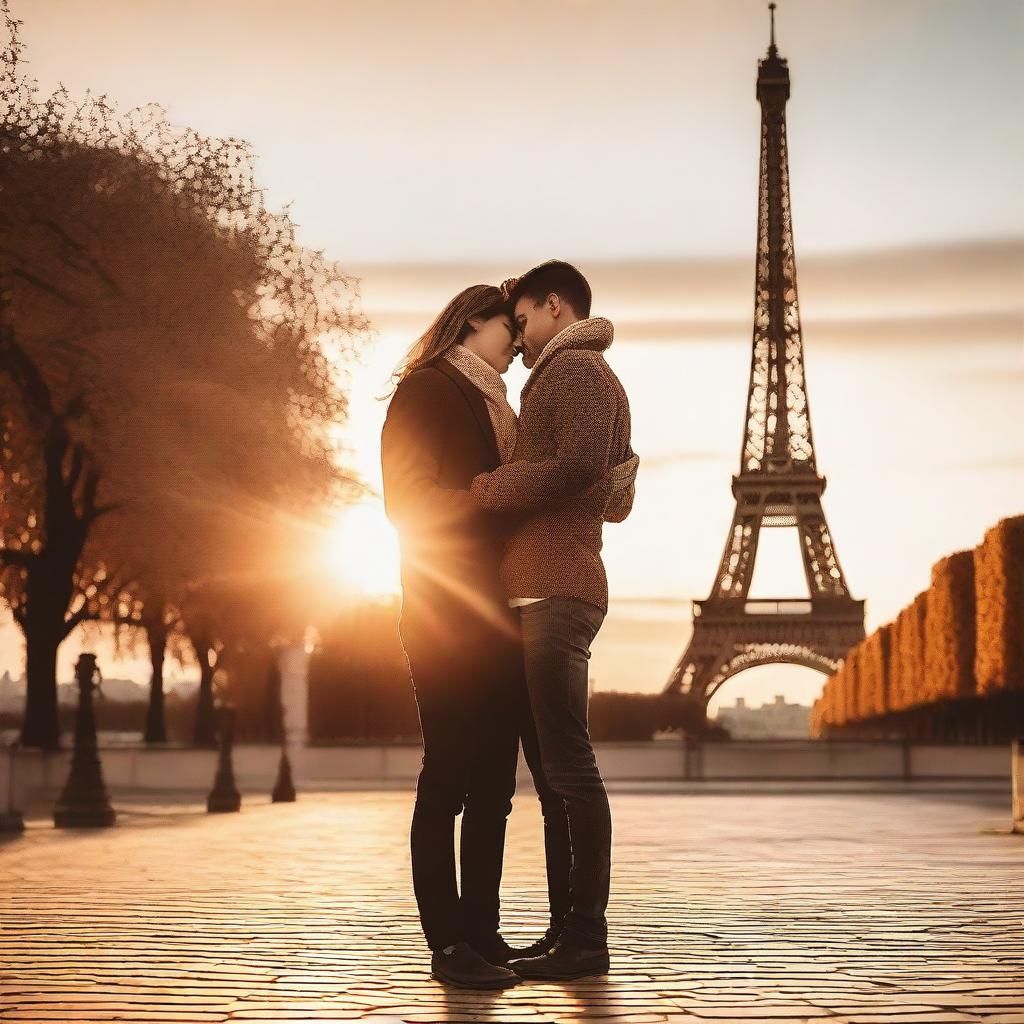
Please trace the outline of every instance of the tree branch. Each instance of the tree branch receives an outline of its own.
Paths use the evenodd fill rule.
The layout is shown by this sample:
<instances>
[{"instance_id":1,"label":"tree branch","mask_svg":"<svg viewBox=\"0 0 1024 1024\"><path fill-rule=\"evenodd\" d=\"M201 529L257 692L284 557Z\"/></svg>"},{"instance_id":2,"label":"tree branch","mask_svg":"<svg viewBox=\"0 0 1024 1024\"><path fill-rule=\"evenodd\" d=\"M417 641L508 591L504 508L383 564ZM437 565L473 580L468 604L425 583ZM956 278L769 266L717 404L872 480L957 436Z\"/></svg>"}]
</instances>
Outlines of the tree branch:
<instances>
[{"instance_id":1,"label":"tree branch","mask_svg":"<svg viewBox=\"0 0 1024 1024\"><path fill-rule=\"evenodd\" d=\"M68 619L64 623L64 630L62 638L66 638L74 628L82 622L88 620L102 621L102 612L90 610L90 602L86 599L82 606ZM134 586L138 586L138 579L125 579L120 582L113 578L103 590L112 598L112 608L119 594ZM130 618L125 618L117 615L116 608L111 617L111 621L131 622Z\"/></svg>"},{"instance_id":2,"label":"tree branch","mask_svg":"<svg viewBox=\"0 0 1024 1024\"><path fill-rule=\"evenodd\" d=\"M83 309L82 304L67 296L58 289L29 272L23 269L16 268L11 271L11 276L20 278L27 283L59 300L66 305L78 309Z\"/></svg>"},{"instance_id":3,"label":"tree branch","mask_svg":"<svg viewBox=\"0 0 1024 1024\"><path fill-rule=\"evenodd\" d=\"M1 329L0 334L0 353L4 358L0 360L0 366L4 366L20 390L30 402L35 412L52 419L54 415L53 405L50 390L36 364L14 338L13 333L10 329Z\"/></svg>"},{"instance_id":4,"label":"tree branch","mask_svg":"<svg viewBox=\"0 0 1024 1024\"><path fill-rule=\"evenodd\" d=\"M83 446L79 444L74 444L72 450L72 460L67 479L67 485L69 489L73 490L77 483L85 463L85 455Z\"/></svg>"},{"instance_id":5,"label":"tree branch","mask_svg":"<svg viewBox=\"0 0 1024 1024\"><path fill-rule=\"evenodd\" d=\"M123 291L97 260L90 254L86 248L57 224L49 219L36 217L31 219L36 223L47 228L55 234L63 241L65 247L77 253L83 263L92 269L95 274L116 294L123 296Z\"/></svg>"},{"instance_id":6,"label":"tree branch","mask_svg":"<svg viewBox=\"0 0 1024 1024\"><path fill-rule=\"evenodd\" d=\"M82 513L80 518L83 523L92 523L95 519L96 497L99 481L99 473L94 467L90 467L86 472L84 484L82 490Z\"/></svg>"},{"instance_id":7,"label":"tree branch","mask_svg":"<svg viewBox=\"0 0 1024 1024\"><path fill-rule=\"evenodd\" d=\"M66 638L79 624L87 619L91 619L98 618L98 616L90 612L88 600L85 600L80 608L68 619L64 621L63 628L62 639Z\"/></svg>"},{"instance_id":8,"label":"tree branch","mask_svg":"<svg viewBox=\"0 0 1024 1024\"><path fill-rule=\"evenodd\" d=\"M105 505L100 505L94 506L90 514L84 520L89 523L94 522L104 515L117 510L123 507L123 503L119 502L113 502Z\"/></svg>"},{"instance_id":9,"label":"tree branch","mask_svg":"<svg viewBox=\"0 0 1024 1024\"><path fill-rule=\"evenodd\" d=\"M6 567L11 566L16 566L28 568L38 559L38 554L34 552L21 549L14 549L5 547L0 549L0 566Z\"/></svg>"}]
</instances>

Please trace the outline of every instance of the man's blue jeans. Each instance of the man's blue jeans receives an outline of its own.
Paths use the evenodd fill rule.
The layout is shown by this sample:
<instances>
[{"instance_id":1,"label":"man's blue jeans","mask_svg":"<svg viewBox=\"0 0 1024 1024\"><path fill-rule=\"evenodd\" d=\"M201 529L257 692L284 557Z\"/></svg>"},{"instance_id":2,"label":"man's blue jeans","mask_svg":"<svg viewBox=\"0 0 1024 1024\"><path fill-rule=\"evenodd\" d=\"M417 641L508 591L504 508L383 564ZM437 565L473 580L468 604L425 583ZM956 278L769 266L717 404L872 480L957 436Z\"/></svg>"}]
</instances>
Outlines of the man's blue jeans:
<instances>
[{"instance_id":1,"label":"man's blue jeans","mask_svg":"<svg viewBox=\"0 0 1024 1024\"><path fill-rule=\"evenodd\" d=\"M572 906L563 932L587 945L604 945L607 940L606 912L610 890L611 822L609 804L588 732L588 666L591 645L606 614L595 605L573 598L556 596L520 607L527 686L536 729L544 773L551 788L563 799L567 812L572 852L571 886Z\"/></svg>"}]
</instances>

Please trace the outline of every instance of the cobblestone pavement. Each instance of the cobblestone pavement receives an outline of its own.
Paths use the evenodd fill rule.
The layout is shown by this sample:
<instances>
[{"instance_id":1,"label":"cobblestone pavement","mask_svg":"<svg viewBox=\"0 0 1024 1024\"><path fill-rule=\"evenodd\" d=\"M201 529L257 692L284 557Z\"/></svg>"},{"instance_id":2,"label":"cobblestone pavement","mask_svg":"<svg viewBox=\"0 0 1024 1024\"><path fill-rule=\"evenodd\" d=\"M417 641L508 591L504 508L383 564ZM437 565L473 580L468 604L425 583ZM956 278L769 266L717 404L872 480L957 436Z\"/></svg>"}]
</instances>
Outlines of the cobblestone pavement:
<instances>
[{"instance_id":1,"label":"cobblestone pavement","mask_svg":"<svg viewBox=\"0 0 1024 1024\"><path fill-rule=\"evenodd\" d=\"M431 980L412 900L406 840L412 795L405 792L302 794L294 806L248 797L240 815L208 816L194 805L163 808L121 801L119 827L100 833L57 833L44 818L32 822L25 836L0 845L0 1021L327 1021L660 1022L791 1021L1024 1023L1024 837L1007 835L1005 801L990 797L885 794L704 796L613 794L616 837L611 923L612 971L607 978L560 984L527 983L498 995L450 990ZM506 936L531 939L543 924L539 817L534 799L519 796L510 831L504 894Z\"/></svg>"}]
</instances>

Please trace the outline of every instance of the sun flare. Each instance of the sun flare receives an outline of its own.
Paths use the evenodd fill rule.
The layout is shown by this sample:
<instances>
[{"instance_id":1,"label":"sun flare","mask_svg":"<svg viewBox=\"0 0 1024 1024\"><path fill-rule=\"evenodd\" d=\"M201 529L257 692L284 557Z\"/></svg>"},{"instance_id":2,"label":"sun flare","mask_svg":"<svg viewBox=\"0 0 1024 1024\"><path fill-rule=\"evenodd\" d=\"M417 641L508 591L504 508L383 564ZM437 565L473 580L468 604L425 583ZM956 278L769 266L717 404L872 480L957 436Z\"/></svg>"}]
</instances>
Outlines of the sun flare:
<instances>
[{"instance_id":1,"label":"sun flare","mask_svg":"<svg viewBox=\"0 0 1024 1024\"><path fill-rule=\"evenodd\" d=\"M379 502L365 502L348 507L340 514L331 537L326 555L340 582L356 592L367 595L391 594L400 591L398 537Z\"/></svg>"}]
</instances>

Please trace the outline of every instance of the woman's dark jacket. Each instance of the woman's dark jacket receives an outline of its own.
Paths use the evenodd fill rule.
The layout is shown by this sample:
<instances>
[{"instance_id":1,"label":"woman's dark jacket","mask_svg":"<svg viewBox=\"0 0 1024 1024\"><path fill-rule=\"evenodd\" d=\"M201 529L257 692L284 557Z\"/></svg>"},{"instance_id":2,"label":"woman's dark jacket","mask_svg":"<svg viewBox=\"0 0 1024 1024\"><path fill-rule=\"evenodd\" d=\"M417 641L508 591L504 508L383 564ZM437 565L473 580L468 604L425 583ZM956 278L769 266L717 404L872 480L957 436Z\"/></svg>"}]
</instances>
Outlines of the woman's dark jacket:
<instances>
[{"instance_id":1,"label":"woman's dark jacket","mask_svg":"<svg viewBox=\"0 0 1024 1024\"><path fill-rule=\"evenodd\" d=\"M495 437L483 395L464 375L444 360L411 372L398 386L388 408L381 443L385 512L400 534L403 595L401 630L408 651L410 640L439 645L439 649L469 650L475 639L486 645L490 634L508 629L509 613L499 578L499 569L509 518L480 510L467 490L476 475L493 470L500 463Z\"/></svg>"}]
</instances>

